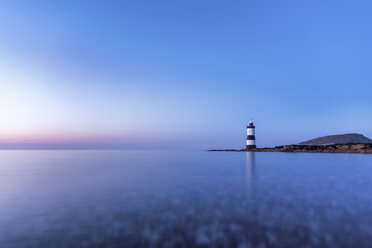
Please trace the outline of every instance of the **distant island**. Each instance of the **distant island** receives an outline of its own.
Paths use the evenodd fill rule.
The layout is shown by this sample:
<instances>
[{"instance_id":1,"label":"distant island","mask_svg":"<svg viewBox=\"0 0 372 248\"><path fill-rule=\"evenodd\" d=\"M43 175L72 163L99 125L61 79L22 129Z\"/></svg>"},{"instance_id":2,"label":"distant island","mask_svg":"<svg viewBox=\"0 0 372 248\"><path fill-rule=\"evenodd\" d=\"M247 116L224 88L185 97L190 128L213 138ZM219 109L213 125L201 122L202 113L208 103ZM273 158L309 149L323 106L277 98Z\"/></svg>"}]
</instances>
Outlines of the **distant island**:
<instances>
[{"instance_id":1,"label":"distant island","mask_svg":"<svg viewBox=\"0 0 372 248\"><path fill-rule=\"evenodd\" d=\"M300 143L297 145L324 145L343 144L350 144L354 143L365 144L372 143L372 140L368 138L361 134L353 133L349 134L347 134L335 135L325 136L306 141Z\"/></svg>"},{"instance_id":2,"label":"distant island","mask_svg":"<svg viewBox=\"0 0 372 248\"><path fill-rule=\"evenodd\" d=\"M245 151L264 152L299 152L322 153L372 153L372 140L368 138L361 134L352 133L350 134L346 134L325 136L310 140L302 142L297 144L289 145L278 146L271 148L261 148L235 149L213 149L208 151L240 151L247 152Z\"/></svg>"}]
</instances>

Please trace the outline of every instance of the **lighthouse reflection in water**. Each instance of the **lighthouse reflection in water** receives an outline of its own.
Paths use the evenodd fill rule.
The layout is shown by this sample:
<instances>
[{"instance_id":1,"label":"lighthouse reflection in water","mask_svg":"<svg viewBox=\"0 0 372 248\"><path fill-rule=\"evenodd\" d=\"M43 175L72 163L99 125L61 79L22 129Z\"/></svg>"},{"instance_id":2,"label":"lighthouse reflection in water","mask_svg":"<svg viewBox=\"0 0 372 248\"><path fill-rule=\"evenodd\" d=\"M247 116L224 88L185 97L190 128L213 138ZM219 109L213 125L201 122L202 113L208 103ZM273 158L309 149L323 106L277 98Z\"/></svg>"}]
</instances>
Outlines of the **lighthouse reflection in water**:
<instances>
[{"instance_id":1,"label":"lighthouse reflection in water","mask_svg":"<svg viewBox=\"0 0 372 248\"><path fill-rule=\"evenodd\" d=\"M255 179L255 152L247 152L246 155L246 173L247 183L250 188L253 184Z\"/></svg>"}]
</instances>

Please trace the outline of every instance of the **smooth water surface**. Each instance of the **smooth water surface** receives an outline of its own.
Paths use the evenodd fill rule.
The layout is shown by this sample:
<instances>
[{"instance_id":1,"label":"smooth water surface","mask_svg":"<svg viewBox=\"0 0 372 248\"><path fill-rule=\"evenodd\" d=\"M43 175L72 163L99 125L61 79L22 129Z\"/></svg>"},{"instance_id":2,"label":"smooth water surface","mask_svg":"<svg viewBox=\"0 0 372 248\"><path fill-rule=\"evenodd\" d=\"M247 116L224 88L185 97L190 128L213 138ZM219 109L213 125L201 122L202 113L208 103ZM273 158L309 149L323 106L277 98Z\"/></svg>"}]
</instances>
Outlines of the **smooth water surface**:
<instances>
[{"instance_id":1,"label":"smooth water surface","mask_svg":"<svg viewBox=\"0 0 372 248\"><path fill-rule=\"evenodd\" d=\"M0 247L9 248L18 247L186 247L372 247L372 156L359 154L308 154L280 153L139 151L0 151Z\"/></svg>"}]
</instances>

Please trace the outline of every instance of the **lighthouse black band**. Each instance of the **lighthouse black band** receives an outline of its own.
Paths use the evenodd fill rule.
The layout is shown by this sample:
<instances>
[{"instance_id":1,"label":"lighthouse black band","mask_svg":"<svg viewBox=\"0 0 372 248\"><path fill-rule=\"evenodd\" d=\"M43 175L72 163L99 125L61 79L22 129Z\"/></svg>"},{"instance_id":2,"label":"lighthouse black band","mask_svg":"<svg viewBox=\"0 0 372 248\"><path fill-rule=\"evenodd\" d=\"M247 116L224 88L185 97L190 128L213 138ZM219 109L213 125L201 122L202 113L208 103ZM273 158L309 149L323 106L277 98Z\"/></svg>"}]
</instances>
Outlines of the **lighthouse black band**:
<instances>
[{"instance_id":1,"label":"lighthouse black band","mask_svg":"<svg viewBox=\"0 0 372 248\"><path fill-rule=\"evenodd\" d=\"M256 148L256 145L248 145L247 144L246 149Z\"/></svg>"},{"instance_id":2,"label":"lighthouse black band","mask_svg":"<svg viewBox=\"0 0 372 248\"><path fill-rule=\"evenodd\" d=\"M255 126L253 125L248 125L247 128L255 128Z\"/></svg>"},{"instance_id":3,"label":"lighthouse black band","mask_svg":"<svg viewBox=\"0 0 372 248\"><path fill-rule=\"evenodd\" d=\"M255 136L253 135L248 135L247 138L247 140L255 140Z\"/></svg>"}]
</instances>

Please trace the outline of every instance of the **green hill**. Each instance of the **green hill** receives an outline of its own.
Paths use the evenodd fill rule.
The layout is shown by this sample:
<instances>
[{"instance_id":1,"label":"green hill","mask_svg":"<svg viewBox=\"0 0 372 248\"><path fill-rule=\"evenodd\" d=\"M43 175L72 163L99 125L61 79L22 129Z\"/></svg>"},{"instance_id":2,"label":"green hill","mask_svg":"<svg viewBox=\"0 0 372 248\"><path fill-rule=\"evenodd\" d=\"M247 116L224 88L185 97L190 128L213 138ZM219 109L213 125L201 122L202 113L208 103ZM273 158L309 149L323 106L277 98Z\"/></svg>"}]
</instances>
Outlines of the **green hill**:
<instances>
[{"instance_id":1,"label":"green hill","mask_svg":"<svg viewBox=\"0 0 372 248\"><path fill-rule=\"evenodd\" d=\"M363 134L352 133L350 134L335 135L325 136L306 141L300 143L297 145L318 145L337 144L358 143L372 143L372 140L367 138Z\"/></svg>"}]
</instances>

